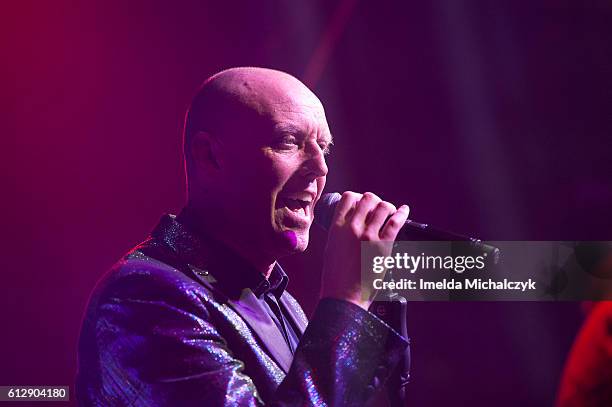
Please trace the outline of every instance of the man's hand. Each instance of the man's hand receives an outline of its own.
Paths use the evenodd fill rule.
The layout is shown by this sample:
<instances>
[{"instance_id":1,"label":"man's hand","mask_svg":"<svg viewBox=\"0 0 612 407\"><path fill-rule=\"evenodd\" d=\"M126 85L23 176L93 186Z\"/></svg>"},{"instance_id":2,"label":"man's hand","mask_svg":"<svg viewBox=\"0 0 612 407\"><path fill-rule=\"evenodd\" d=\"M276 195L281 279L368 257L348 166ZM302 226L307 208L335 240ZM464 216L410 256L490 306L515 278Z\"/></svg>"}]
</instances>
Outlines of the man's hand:
<instances>
[{"instance_id":1,"label":"man's hand","mask_svg":"<svg viewBox=\"0 0 612 407\"><path fill-rule=\"evenodd\" d=\"M376 255L387 256L391 254L392 244L399 231L406 221L409 213L409 207L405 204L398 209L392 204L382 200L374 194L368 192L361 194L347 191L342 194L342 198L336 206L333 219L329 231L322 277L321 297L330 297L349 301L367 310L371 302L373 295L371 286L361 286L361 241L373 242L375 247Z\"/></svg>"}]
</instances>

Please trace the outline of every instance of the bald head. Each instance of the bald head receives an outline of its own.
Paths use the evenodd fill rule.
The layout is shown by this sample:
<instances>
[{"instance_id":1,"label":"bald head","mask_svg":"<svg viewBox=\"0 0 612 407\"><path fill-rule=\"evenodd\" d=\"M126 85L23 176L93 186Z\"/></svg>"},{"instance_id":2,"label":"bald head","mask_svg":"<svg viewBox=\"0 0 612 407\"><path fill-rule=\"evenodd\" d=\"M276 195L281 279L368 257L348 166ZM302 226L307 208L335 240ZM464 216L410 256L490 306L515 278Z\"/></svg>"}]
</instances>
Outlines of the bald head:
<instances>
[{"instance_id":1,"label":"bald head","mask_svg":"<svg viewBox=\"0 0 612 407\"><path fill-rule=\"evenodd\" d=\"M191 159L191 143L193 136L199 132L206 132L222 138L226 134L244 133L246 129L253 131L265 131L264 127L273 119L275 112L305 107L311 110L319 119L324 117L324 110L318 98L300 81L287 73L271 69L255 67L239 67L225 70L213 75L205 81L194 98L186 116L184 131L184 152L187 160Z\"/></svg>"},{"instance_id":2,"label":"bald head","mask_svg":"<svg viewBox=\"0 0 612 407\"><path fill-rule=\"evenodd\" d=\"M200 93L205 93L209 90L218 95L222 95L233 100L238 104L249 108L263 114L274 108L277 103L288 103L299 100L303 100L318 103L317 97L302 83L294 77L284 72L265 68L249 67L240 67L226 70L212 76L204 82Z\"/></svg>"}]
</instances>

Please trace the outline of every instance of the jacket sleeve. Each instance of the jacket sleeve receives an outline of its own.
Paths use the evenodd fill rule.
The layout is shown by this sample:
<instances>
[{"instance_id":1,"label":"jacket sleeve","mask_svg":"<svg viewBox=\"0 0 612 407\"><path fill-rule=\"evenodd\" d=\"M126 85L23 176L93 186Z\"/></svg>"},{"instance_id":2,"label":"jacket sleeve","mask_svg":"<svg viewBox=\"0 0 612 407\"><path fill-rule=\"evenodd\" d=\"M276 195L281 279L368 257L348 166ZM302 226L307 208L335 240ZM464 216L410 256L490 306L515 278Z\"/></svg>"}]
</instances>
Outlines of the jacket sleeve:
<instances>
[{"instance_id":1,"label":"jacket sleeve","mask_svg":"<svg viewBox=\"0 0 612 407\"><path fill-rule=\"evenodd\" d=\"M162 269L140 269L132 264L126 267L94 295L84 321L80 340L77 396L80 406L255 406L263 403L252 379L244 373L244 363L234 357L226 342L212 322L207 307L206 291L195 289L198 285L182 274ZM303 405L339 406L362 405L393 368L406 344L401 338L376 317L354 305L340 300L324 299L319 305L299 344L289 372L268 404L280 406Z\"/></svg>"},{"instance_id":2,"label":"jacket sleeve","mask_svg":"<svg viewBox=\"0 0 612 407\"><path fill-rule=\"evenodd\" d=\"M374 315L347 301L326 298L321 300L299 344L289 372L277 391L280 405L363 406L384 384L402 356L407 343L402 337Z\"/></svg>"}]
</instances>

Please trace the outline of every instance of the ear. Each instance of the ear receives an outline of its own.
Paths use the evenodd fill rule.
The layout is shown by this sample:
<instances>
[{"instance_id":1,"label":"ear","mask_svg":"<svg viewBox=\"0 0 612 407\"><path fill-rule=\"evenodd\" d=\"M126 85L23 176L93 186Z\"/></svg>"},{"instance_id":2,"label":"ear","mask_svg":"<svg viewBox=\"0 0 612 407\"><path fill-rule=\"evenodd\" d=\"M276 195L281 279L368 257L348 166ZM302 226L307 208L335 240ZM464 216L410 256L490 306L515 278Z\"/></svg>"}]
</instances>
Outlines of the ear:
<instances>
[{"instance_id":1,"label":"ear","mask_svg":"<svg viewBox=\"0 0 612 407\"><path fill-rule=\"evenodd\" d=\"M191 145L191 152L195 165L206 170L217 170L221 168L222 164L222 153L221 144L217 137L207 132L200 131L194 135Z\"/></svg>"}]
</instances>

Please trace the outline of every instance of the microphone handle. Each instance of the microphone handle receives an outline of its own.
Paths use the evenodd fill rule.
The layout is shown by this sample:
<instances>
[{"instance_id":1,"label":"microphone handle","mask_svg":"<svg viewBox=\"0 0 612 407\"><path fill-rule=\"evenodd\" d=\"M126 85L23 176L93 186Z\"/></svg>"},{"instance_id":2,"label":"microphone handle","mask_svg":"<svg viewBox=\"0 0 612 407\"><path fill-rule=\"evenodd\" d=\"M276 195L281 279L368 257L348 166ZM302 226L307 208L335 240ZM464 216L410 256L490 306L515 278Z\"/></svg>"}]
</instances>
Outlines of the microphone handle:
<instances>
[{"instance_id":1,"label":"microphone handle","mask_svg":"<svg viewBox=\"0 0 612 407\"><path fill-rule=\"evenodd\" d=\"M413 221L409 218L399 232L396 240L402 241L453 241L466 242L470 248L480 251L487 256L489 260L496 264L500 261L500 250L493 246L484 243L479 239L449 232L441 229L436 228L430 225Z\"/></svg>"}]
</instances>

